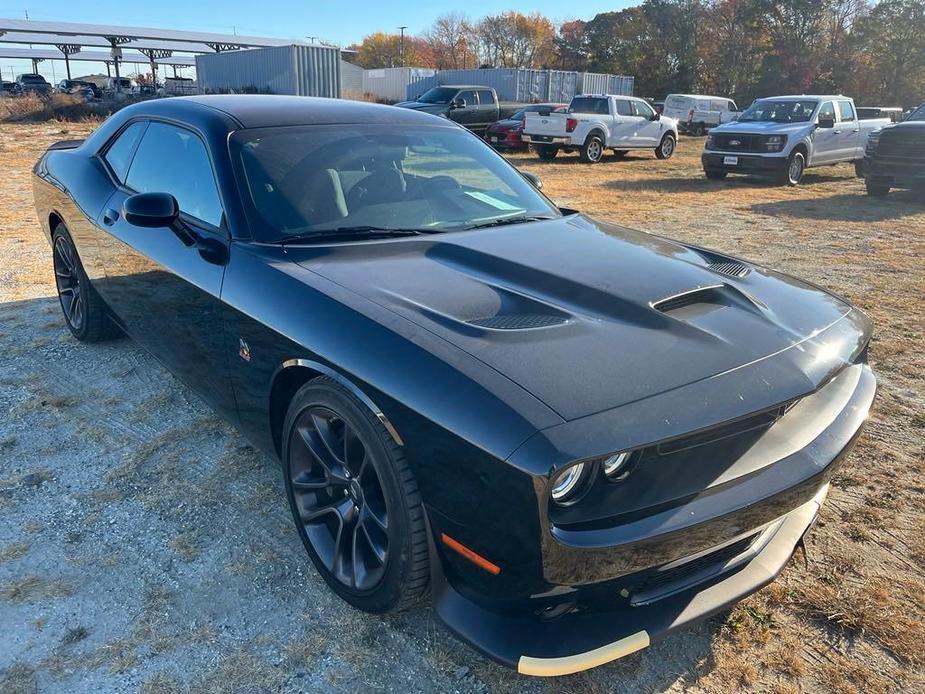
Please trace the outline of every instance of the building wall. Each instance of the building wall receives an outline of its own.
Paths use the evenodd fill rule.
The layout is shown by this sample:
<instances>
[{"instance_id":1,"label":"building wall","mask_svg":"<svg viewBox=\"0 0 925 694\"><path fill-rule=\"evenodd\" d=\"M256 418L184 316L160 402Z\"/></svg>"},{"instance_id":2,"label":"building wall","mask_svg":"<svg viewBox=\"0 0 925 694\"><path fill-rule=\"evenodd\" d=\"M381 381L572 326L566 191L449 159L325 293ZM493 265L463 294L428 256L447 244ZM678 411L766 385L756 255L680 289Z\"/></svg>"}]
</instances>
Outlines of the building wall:
<instances>
[{"instance_id":1,"label":"building wall","mask_svg":"<svg viewBox=\"0 0 925 694\"><path fill-rule=\"evenodd\" d=\"M430 88L443 84L473 84L493 87L502 101L527 102L568 102L575 94L588 93L599 93L632 95L634 78L615 75L566 71L522 69L468 69L464 70L441 70L431 77L426 77L409 84L406 90L407 98L412 99Z\"/></svg>"}]
</instances>

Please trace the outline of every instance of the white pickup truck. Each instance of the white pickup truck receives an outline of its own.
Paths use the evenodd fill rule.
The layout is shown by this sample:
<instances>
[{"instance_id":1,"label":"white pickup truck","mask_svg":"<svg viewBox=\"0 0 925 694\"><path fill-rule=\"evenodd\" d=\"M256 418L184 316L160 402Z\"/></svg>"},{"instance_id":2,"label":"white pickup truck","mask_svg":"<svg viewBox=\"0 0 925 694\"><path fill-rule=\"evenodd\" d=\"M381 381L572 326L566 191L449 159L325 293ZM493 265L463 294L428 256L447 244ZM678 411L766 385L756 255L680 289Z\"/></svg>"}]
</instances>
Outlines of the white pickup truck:
<instances>
[{"instance_id":1,"label":"white pickup truck","mask_svg":"<svg viewBox=\"0 0 925 694\"><path fill-rule=\"evenodd\" d=\"M857 170L861 169L868 137L870 133L890 123L890 118L859 120L852 98L839 95L793 95L758 99L733 122L712 129L707 137L701 160L707 178L716 180L724 178L729 173L745 173L770 176L784 184L797 185L808 167L853 162Z\"/></svg>"},{"instance_id":2,"label":"white pickup truck","mask_svg":"<svg viewBox=\"0 0 925 694\"><path fill-rule=\"evenodd\" d=\"M581 95L574 97L565 113L527 113L521 139L531 144L541 159L552 160L560 150L578 151L582 162L596 163L601 160L606 149L612 149L619 158L632 149L653 149L658 159L669 159L675 151L678 135L678 125L675 119L660 116L645 100L633 97L612 95Z\"/></svg>"}]
</instances>

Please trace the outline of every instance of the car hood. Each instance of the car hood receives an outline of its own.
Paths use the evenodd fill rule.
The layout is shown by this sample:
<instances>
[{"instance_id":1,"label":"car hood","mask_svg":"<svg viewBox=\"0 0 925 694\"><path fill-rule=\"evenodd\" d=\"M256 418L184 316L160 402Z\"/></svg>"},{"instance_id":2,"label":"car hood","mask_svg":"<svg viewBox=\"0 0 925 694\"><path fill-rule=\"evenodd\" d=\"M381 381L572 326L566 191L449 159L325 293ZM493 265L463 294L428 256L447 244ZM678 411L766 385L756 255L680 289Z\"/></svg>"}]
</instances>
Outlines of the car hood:
<instances>
[{"instance_id":1,"label":"car hood","mask_svg":"<svg viewBox=\"0 0 925 694\"><path fill-rule=\"evenodd\" d=\"M765 134L791 134L804 131L813 124L806 122L786 123L766 122L749 122L733 121L711 129L710 133L732 133Z\"/></svg>"},{"instance_id":2,"label":"car hood","mask_svg":"<svg viewBox=\"0 0 925 694\"><path fill-rule=\"evenodd\" d=\"M730 258L647 234L573 215L548 221L387 241L287 248L295 262L357 293L454 344L524 388L567 420L612 408L723 373L803 343L852 311L844 301L804 282L747 264L744 278L721 273Z\"/></svg>"}]
</instances>

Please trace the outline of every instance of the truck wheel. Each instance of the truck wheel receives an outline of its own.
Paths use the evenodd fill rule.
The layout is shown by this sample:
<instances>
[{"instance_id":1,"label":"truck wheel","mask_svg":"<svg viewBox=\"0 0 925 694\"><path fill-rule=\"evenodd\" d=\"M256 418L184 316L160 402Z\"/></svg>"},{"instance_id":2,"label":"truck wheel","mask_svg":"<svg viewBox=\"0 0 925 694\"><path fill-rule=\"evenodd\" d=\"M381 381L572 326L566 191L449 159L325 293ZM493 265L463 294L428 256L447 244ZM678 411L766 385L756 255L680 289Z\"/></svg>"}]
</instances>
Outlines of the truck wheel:
<instances>
[{"instance_id":1,"label":"truck wheel","mask_svg":"<svg viewBox=\"0 0 925 694\"><path fill-rule=\"evenodd\" d=\"M604 151L604 140L597 134L590 134L579 151L579 157L582 162L589 163L599 163L603 157Z\"/></svg>"},{"instance_id":2,"label":"truck wheel","mask_svg":"<svg viewBox=\"0 0 925 694\"><path fill-rule=\"evenodd\" d=\"M721 180L726 178L727 172L723 170L717 169L705 169L705 173L706 177L710 180Z\"/></svg>"},{"instance_id":3,"label":"truck wheel","mask_svg":"<svg viewBox=\"0 0 925 694\"><path fill-rule=\"evenodd\" d=\"M546 145L541 145L536 148L537 154L540 159L546 161L551 161L557 156L559 149L558 147Z\"/></svg>"},{"instance_id":4,"label":"truck wheel","mask_svg":"<svg viewBox=\"0 0 925 694\"><path fill-rule=\"evenodd\" d=\"M864 159L859 159L854 161L854 165L855 175L858 178L864 178Z\"/></svg>"},{"instance_id":5,"label":"truck wheel","mask_svg":"<svg viewBox=\"0 0 925 694\"><path fill-rule=\"evenodd\" d=\"M868 195L878 197L886 196L890 192L891 187L888 183L884 183L876 180L867 178L865 181L866 190Z\"/></svg>"},{"instance_id":6,"label":"truck wheel","mask_svg":"<svg viewBox=\"0 0 925 694\"><path fill-rule=\"evenodd\" d=\"M674 136L670 133L666 133L658 147L655 150L656 158L665 160L671 158L675 151L676 143Z\"/></svg>"},{"instance_id":7,"label":"truck wheel","mask_svg":"<svg viewBox=\"0 0 925 694\"><path fill-rule=\"evenodd\" d=\"M780 178L781 183L791 186L796 186L802 179L805 168L805 158L802 152L797 151L791 154L788 160L787 168L782 174Z\"/></svg>"}]
</instances>

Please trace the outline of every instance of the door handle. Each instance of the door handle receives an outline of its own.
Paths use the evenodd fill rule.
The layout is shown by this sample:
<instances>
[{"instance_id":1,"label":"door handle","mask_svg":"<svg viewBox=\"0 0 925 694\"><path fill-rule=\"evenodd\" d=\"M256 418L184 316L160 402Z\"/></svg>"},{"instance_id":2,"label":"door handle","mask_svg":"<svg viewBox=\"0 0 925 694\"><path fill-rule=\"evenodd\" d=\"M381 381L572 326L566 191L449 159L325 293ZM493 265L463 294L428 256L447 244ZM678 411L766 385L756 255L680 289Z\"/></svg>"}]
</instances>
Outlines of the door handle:
<instances>
[{"instance_id":1,"label":"door handle","mask_svg":"<svg viewBox=\"0 0 925 694\"><path fill-rule=\"evenodd\" d=\"M119 218L119 213L115 210L109 209L104 212L102 219L104 223L108 226L112 226Z\"/></svg>"}]
</instances>

